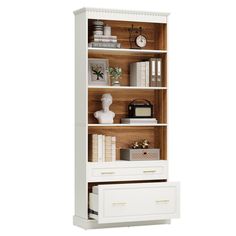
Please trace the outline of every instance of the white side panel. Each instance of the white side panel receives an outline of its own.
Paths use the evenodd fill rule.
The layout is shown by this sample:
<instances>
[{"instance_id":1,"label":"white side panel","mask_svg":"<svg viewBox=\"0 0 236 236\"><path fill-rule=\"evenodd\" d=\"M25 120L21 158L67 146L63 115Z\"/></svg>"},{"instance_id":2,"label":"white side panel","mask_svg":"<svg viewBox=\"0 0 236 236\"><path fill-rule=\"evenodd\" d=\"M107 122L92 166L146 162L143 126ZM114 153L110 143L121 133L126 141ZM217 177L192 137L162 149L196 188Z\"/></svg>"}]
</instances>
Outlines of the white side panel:
<instances>
[{"instance_id":1,"label":"white side panel","mask_svg":"<svg viewBox=\"0 0 236 236\"><path fill-rule=\"evenodd\" d=\"M87 149L87 80L86 82L87 74L87 20L85 12L75 16L75 215L88 220L87 204L88 205L87 183L86 176Z\"/></svg>"},{"instance_id":2,"label":"white side panel","mask_svg":"<svg viewBox=\"0 0 236 236\"><path fill-rule=\"evenodd\" d=\"M167 183L151 183L129 184L103 185L98 185L98 223L114 223L121 222L155 220L159 220L170 219L179 217L179 184L166 182Z\"/></svg>"}]
</instances>

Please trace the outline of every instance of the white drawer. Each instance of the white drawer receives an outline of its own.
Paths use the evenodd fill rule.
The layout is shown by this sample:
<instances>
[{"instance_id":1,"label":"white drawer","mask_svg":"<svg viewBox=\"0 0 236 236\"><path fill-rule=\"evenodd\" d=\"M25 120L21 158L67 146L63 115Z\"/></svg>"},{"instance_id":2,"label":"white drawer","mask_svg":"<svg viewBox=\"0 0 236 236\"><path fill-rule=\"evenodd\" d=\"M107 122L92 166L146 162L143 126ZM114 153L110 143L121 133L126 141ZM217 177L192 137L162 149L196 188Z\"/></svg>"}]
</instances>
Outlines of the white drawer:
<instances>
[{"instance_id":1,"label":"white drawer","mask_svg":"<svg viewBox=\"0 0 236 236\"><path fill-rule=\"evenodd\" d=\"M89 162L87 166L87 176L88 182L114 181L137 180L165 179L169 178L168 177L168 162L165 160L160 160L156 161L121 161L111 162L97 163Z\"/></svg>"},{"instance_id":2,"label":"white drawer","mask_svg":"<svg viewBox=\"0 0 236 236\"><path fill-rule=\"evenodd\" d=\"M89 217L96 219L100 223L114 223L123 222L142 221L159 220L175 218L179 217L179 183L160 182L162 183L146 183L124 184L103 185L99 185L93 188L93 193L89 193L89 207L92 212Z\"/></svg>"}]
</instances>

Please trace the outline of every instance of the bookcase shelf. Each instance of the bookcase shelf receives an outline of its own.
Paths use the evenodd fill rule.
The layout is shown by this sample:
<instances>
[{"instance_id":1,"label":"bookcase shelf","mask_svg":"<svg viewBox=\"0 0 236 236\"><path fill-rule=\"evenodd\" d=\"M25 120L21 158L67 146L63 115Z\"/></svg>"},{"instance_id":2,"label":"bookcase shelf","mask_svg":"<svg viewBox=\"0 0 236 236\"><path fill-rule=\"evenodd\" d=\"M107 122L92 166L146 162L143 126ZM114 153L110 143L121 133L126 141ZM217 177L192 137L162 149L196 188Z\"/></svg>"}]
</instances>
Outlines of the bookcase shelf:
<instances>
[{"instance_id":1,"label":"bookcase shelf","mask_svg":"<svg viewBox=\"0 0 236 236\"><path fill-rule=\"evenodd\" d=\"M144 127L146 126L151 127L166 126L167 126L167 124L161 123L157 124L88 124L89 127Z\"/></svg>"},{"instance_id":2,"label":"bookcase shelf","mask_svg":"<svg viewBox=\"0 0 236 236\"><path fill-rule=\"evenodd\" d=\"M89 47L88 50L89 53L106 54L110 54L112 53L114 55L121 55L138 54L166 54L167 52L167 50L151 50L139 49L135 49L117 48L93 48Z\"/></svg>"},{"instance_id":3,"label":"bookcase shelf","mask_svg":"<svg viewBox=\"0 0 236 236\"><path fill-rule=\"evenodd\" d=\"M75 207L74 224L86 229L95 228L105 228L110 227L170 223L171 219L179 217L179 184L170 182L168 178L168 129L167 108L168 88L167 67L168 61L167 38L167 20L168 14L163 13L86 8L75 11L75 125ZM157 119L158 124L122 124L120 119L128 117L128 105L136 99L141 100L147 99L153 106L153 112L152 117ZM112 103L109 108L115 115L113 124L99 124L93 113L102 109L101 98L104 93L109 93L112 97ZM147 139L151 151L147 154L147 149L137 150L140 159L145 159L145 161L122 161L120 149L131 149L134 142L140 143ZM131 49L129 30L132 26L137 29L142 27L142 34L147 38L147 43L144 49ZM122 67L122 75L119 81L121 86L115 87L106 79L107 67ZM98 36L94 37L94 30L103 34L103 30L101 26L94 27L94 20L100 20L106 25L110 26L113 37L106 38ZM94 41L89 45L98 46L94 42L99 42L106 46L116 46L116 38L122 48L100 48L88 47L88 42ZM130 84L148 85L150 81L160 87L131 87ZM145 66L134 68L131 63L144 62ZM155 148L154 156L155 162L146 157ZM93 62L88 59L106 59L104 60L96 60L95 67L90 66ZM98 63L107 62L100 67ZM98 81L101 77L105 81ZM141 83L134 83L135 79ZM104 86L97 86L98 82ZM97 67L103 69L93 70ZM109 45L103 43L109 41Z\"/></svg>"},{"instance_id":4,"label":"bookcase shelf","mask_svg":"<svg viewBox=\"0 0 236 236\"><path fill-rule=\"evenodd\" d=\"M88 86L88 89L95 89L93 90L100 89L105 89L120 90L167 90L167 87L143 87L127 86Z\"/></svg>"}]
</instances>

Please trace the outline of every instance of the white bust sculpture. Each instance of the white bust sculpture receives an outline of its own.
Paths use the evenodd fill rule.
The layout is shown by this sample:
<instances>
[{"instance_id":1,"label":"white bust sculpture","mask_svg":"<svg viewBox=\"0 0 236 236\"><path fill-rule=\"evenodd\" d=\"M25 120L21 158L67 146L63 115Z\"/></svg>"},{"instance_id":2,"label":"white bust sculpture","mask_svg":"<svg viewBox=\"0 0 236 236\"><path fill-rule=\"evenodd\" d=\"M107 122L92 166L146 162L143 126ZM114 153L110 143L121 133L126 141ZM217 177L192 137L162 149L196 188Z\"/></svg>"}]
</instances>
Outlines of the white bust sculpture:
<instances>
[{"instance_id":1,"label":"white bust sculpture","mask_svg":"<svg viewBox=\"0 0 236 236\"><path fill-rule=\"evenodd\" d=\"M101 99L102 103L102 110L97 111L94 113L94 117L98 120L98 123L103 124L112 124L113 122L114 116L115 118L115 113L109 110L109 108L112 103L112 98L111 94L103 94Z\"/></svg>"}]
</instances>

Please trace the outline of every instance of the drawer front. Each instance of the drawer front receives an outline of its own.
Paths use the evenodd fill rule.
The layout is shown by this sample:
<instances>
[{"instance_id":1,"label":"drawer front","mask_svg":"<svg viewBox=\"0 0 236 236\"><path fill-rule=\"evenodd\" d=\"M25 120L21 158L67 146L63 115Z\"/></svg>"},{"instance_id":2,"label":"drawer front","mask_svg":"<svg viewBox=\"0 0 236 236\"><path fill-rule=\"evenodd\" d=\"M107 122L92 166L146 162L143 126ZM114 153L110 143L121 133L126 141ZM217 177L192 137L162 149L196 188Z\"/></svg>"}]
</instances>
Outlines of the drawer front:
<instances>
[{"instance_id":1,"label":"drawer front","mask_svg":"<svg viewBox=\"0 0 236 236\"><path fill-rule=\"evenodd\" d=\"M143 165L132 166L132 162L126 162L128 166L116 166L111 163L112 164L105 164L105 167L101 165L102 166L98 166L92 165L88 166L88 181L90 182L109 181L114 181L137 180L160 179L167 179L168 175L168 166L167 161L158 161L154 163L151 162L153 161L148 161L150 162L140 163Z\"/></svg>"},{"instance_id":2,"label":"drawer front","mask_svg":"<svg viewBox=\"0 0 236 236\"><path fill-rule=\"evenodd\" d=\"M99 223L131 222L132 221L158 220L175 218L179 216L179 183L163 183L152 183L130 184L103 185L99 185L97 194L98 198L98 216L97 218Z\"/></svg>"}]
</instances>

